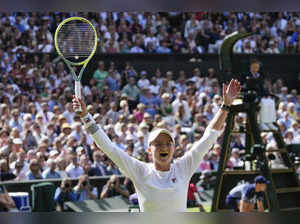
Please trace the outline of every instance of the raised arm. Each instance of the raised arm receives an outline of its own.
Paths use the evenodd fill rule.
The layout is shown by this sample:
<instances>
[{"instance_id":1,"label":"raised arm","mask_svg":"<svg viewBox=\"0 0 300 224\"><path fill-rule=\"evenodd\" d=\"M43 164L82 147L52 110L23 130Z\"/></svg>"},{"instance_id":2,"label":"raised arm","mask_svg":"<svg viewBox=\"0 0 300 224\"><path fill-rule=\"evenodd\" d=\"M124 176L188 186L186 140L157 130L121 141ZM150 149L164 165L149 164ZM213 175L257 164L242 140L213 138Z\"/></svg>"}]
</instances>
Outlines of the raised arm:
<instances>
[{"instance_id":1,"label":"raised arm","mask_svg":"<svg viewBox=\"0 0 300 224\"><path fill-rule=\"evenodd\" d=\"M142 176L145 169L145 165L141 162L134 158L130 156L125 152L113 145L109 138L99 125L97 125L95 121L91 115L87 111L85 103L80 99L73 95L73 107L75 112L80 105L83 111L79 114L84 125L88 132L101 150L116 164L125 175L129 177L134 181L136 180L136 176Z\"/></svg>"},{"instance_id":2,"label":"raised arm","mask_svg":"<svg viewBox=\"0 0 300 224\"><path fill-rule=\"evenodd\" d=\"M199 165L204 156L216 141L218 137L219 132L222 128L225 122L230 106L239 93L241 89L240 83L236 80L231 80L230 84L227 86L223 83L223 104L209 124L202 138L198 141L194 143L190 151L189 151L180 159L178 161L182 166L187 178L191 177Z\"/></svg>"},{"instance_id":3,"label":"raised arm","mask_svg":"<svg viewBox=\"0 0 300 224\"><path fill-rule=\"evenodd\" d=\"M229 113L229 108L231 105L234 99L239 95L241 88L241 87L240 83L236 80L234 80L232 79L228 86L228 88L224 83L223 86L222 90L223 94L223 103L221 107L216 114L210 123L208 127L212 129L219 130L221 130L224 124L227 117L228 111Z\"/></svg>"}]
</instances>

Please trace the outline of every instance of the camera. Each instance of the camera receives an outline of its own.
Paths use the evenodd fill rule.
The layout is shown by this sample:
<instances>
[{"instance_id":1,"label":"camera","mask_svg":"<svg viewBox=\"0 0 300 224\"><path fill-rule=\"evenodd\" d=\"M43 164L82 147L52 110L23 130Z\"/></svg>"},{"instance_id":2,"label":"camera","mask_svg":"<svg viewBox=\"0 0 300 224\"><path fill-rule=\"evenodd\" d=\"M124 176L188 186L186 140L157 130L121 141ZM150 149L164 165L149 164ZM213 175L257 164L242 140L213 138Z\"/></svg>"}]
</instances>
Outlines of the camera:
<instances>
[{"instance_id":1,"label":"camera","mask_svg":"<svg viewBox=\"0 0 300 224\"><path fill-rule=\"evenodd\" d=\"M82 184L84 187L88 184L87 181L83 181Z\"/></svg>"},{"instance_id":2,"label":"camera","mask_svg":"<svg viewBox=\"0 0 300 224\"><path fill-rule=\"evenodd\" d=\"M65 185L65 188L69 188L70 186L69 182L68 184L67 182Z\"/></svg>"}]
</instances>

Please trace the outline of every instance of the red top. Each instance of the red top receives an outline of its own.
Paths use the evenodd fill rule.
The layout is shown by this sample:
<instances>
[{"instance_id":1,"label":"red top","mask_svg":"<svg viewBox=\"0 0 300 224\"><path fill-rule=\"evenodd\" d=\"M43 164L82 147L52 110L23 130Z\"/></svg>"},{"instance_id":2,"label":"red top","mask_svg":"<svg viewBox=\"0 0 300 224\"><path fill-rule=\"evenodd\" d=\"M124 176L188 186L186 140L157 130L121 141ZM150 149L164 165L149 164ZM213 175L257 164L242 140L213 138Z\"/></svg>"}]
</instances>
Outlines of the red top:
<instances>
[{"instance_id":1,"label":"red top","mask_svg":"<svg viewBox=\"0 0 300 224\"><path fill-rule=\"evenodd\" d=\"M198 193L196 186L192 183L189 184L188 195L188 200L196 200L194 194L194 193Z\"/></svg>"}]
</instances>

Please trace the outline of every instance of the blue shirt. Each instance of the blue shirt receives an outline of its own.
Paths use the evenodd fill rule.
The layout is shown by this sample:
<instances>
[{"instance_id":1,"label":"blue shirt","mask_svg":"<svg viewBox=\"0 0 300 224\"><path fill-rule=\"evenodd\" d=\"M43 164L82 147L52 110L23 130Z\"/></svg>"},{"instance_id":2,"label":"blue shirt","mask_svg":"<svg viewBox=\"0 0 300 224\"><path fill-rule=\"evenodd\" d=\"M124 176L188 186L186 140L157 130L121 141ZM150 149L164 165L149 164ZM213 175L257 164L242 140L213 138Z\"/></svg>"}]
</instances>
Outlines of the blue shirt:
<instances>
[{"instance_id":1,"label":"blue shirt","mask_svg":"<svg viewBox=\"0 0 300 224\"><path fill-rule=\"evenodd\" d=\"M153 96L149 98L145 97L144 95L140 95L140 97L139 102L145 104L143 105L147 105L146 106L145 112L149 113L153 118L156 113L156 107L157 109L160 104L160 101L158 97Z\"/></svg>"},{"instance_id":2,"label":"blue shirt","mask_svg":"<svg viewBox=\"0 0 300 224\"><path fill-rule=\"evenodd\" d=\"M115 91L119 91L120 89L120 87L116 79L112 78L113 77L108 76L106 80L107 85L109 86L110 90Z\"/></svg>"},{"instance_id":3,"label":"blue shirt","mask_svg":"<svg viewBox=\"0 0 300 224\"><path fill-rule=\"evenodd\" d=\"M42 175L44 177L42 178L49 179L61 178L60 174L59 173L55 171L51 172L51 171L52 170L48 169L44 171Z\"/></svg>"},{"instance_id":4,"label":"blue shirt","mask_svg":"<svg viewBox=\"0 0 300 224\"><path fill-rule=\"evenodd\" d=\"M27 180L34 180L39 179L43 179L41 175L39 173L39 177L35 177L31 171L29 171L26 176Z\"/></svg>"},{"instance_id":5,"label":"blue shirt","mask_svg":"<svg viewBox=\"0 0 300 224\"><path fill-rule=\"evenodd\" d=\"M77 201L78 199L78 194L73 191L67 192L62 192L60 186L58 189L57 187L54 198L55 202L61 204L66 201Z\"/></svg>"},{"instance_id":6,"label":"blue shirt","mask_svg":"<svg viewBox=\"0 0 300 224\"><path fill-rule=\"evenodd\" d=\"M251 203L255 204L258 201L263 201L264 199L264 192L256 192L255 189L255 184L245 183L246 184L242 184L238 185L232 189L229 193L229 197L237 198L238 199Z\"/></svg>"},{"instance_id":7,"label":"blue shirt","mask_svg":"<svg viewBox=\"0 0 300 224\"><path fill-rule=\"evenodd\" d=\"M79 202L80 201L89 200L91 199L88 194L88 192L84 189L83 189L79 192L81 193L77 193L77 198ZM98 196L98 192L97 188L94 187L94 188L90 186L90 188L89 186L91 192L96 195L97 198ZM77 192L78 188L78 186L76 186L75 188L74 186L74 191L76 191Z\"/></svg>"}]
</instances>

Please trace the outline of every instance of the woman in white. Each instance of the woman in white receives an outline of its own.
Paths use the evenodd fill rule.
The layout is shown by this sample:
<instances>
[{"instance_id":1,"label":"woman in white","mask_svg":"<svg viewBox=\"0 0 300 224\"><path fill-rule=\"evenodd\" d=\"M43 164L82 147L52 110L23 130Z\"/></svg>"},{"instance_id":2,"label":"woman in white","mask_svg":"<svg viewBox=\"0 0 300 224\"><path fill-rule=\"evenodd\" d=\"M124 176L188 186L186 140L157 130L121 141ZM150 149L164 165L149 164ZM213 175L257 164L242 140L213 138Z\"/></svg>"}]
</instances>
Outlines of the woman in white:
<instances>
[{"instance_id":1,"label":"woman in white","mask_svg":"<svg viewBox=\"0 0 300 224\"><path fill-rule=\"evenodd\" d=\"M203 157L216 141L220 130L221 130L228 113L229 107L240 91L241 87L240 83L236 80L231 80L229 86L223 85L223 104L210 123L201 139L193 144L193 147L182 157L172 163L175 146L173 137L169 131L165 129L157 129L151 132L148 139L148 152L152 154L153 163L145 163L137 160L115 146L101 128L96 124L91 115L87 112L85 104L80 100L74 96L73 101L73 107L75 111L81 105L82 109L80 115L85 126L97 144L115 164L119 167L121 171L133 181L138 197L139 204L141 211L151 212L156 211L172 212L177 211L186 211L187 197L187 193L190 180L193 174L198 167Z\"/></svg>"}]
</instances>

